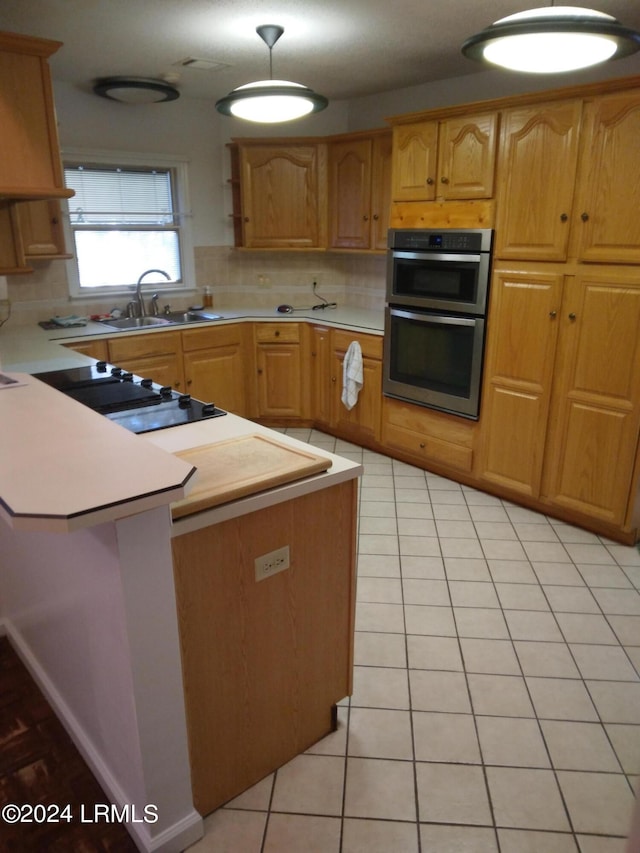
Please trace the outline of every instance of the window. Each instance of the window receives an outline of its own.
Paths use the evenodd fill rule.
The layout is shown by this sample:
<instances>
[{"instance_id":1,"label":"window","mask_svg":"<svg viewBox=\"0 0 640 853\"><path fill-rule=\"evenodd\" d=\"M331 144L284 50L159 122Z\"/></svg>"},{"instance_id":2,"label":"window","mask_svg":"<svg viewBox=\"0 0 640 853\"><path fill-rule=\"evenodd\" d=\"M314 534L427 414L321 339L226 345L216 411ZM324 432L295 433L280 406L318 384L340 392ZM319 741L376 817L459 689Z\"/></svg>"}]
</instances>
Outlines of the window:
<instances>
[{"instance_id":1,"label":"window","mask_svg":"<svg viewBox=\"0 0 640 853\"><path fill-rule=\"evenodd\" d=\"M191 246L185 223L186 164L175 161L146 163L134 155L103 158L85 155L74 158L65 155L65 184L76 193L68 200L70 241L74 248L75 260L72 265L71 286L72 295L81 296L130 291L144 271L152 268L165 271L170 278L165 282L162 276L156 276L157 288L182 288L192 277L187 274L191 268Z\"/></svg>"}]
</instances>

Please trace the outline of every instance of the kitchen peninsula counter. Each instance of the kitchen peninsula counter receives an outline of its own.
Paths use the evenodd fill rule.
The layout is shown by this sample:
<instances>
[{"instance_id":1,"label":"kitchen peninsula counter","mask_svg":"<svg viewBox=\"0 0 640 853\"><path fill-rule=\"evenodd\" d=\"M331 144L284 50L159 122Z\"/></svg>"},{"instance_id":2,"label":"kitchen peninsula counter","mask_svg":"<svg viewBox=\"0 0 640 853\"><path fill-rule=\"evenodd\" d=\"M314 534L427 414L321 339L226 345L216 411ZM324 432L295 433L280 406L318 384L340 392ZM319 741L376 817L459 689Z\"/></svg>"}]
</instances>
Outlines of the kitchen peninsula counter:
<instances>
[{"instance_id":1,"label":"kitchen peninsula counter","mask_svg":"<svg viewBox=\"0 0 640 853\"><path fill-rule=\"evenodd\" d=\"M201 536L211 538L204 555L228 543L207 566L215 571L233 558L230 545L258 547L255 557L289 544L293 568L254 586L269 597L285 583L294 583L293 595L285 597L287 617L267 620L268 627L299 625L304 636L285 647L296 649L322 641L330 685L313 719L313 738L321 737L330 723L330 705L350 692L355 578L355 497L361 465L330 453L329 470L172 521L170 508L198 479L192 465L175 456L178 452L252 434L270 435L291 448L308 448L304 443L231 414L155 433L134 435L27 374L84 365L90 359L67 348L43 329L3 328L0 334L1 370L18 377L23 384L0 391L0 432L2 439L0 490L4 508L0 513L0 598L2 606L0 625L66 727L112 804L133 805L140 816L148 803L157 807L158 820L152 824L133 821L126 826L141 850L176 853L202 837L202 815L208 807L203 797L194 809L193 767L189 759L180 624L172 550ZM326 622L338 613L342 628L327 645ZM189 595L191 559L186 559L181 576L181 596ZM204 646L195 638L207 666L222 643ZM267 538L286 529L288 540L271 545ZM62 342L91 328L63 330ZM304 665L295 678L308 680L314 668ZM291 621L294 601L305 602L302 612ZM246 600L230 595L240 612ZM253 646L263 653L264 635ZM243 563L253 572L253 557ZM216 777L224 774L205 766ZM309 511L321 504L321 513Z\"/></svg>"}]
</instances>

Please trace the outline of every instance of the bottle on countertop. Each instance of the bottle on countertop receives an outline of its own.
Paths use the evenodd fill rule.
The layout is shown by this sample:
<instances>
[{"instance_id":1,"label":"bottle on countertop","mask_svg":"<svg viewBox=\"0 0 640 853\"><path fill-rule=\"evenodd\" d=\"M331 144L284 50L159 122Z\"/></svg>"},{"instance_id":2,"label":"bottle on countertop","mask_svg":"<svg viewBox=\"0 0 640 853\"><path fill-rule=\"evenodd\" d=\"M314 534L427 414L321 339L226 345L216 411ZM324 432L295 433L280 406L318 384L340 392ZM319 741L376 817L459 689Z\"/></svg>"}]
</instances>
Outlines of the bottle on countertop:
<instances>
[{"instance_id":1,"label":"bottle on countertop","mask_svg":"<svg viewBox=\"0 0 640 853\"><path fill-rule=\"evenodd\" d=\"M203 304L205 308L213 307L213 296L211 288L205 285L203 293Z\"/></svg>"}]
</instances>

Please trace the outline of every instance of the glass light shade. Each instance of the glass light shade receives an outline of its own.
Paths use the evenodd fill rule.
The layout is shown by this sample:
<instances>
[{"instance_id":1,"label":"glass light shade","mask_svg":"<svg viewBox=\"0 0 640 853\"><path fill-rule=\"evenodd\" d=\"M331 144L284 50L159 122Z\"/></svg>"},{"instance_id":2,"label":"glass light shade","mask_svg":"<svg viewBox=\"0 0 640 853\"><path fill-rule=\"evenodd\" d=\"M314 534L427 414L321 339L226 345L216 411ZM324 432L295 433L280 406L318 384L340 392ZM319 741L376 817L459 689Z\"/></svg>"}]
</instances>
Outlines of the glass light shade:
<instances>
[{"instance_id":1,"label":"glass light shade","mask_svg":"<svg viewBox=\"0 0 640 853\"><path fill-rule=\"evenodd\" d=\"M229 95L217 102L216 107L222 113L247 120L262 123L279 123L293 120L323 109L328 105L327 99L301 84L279 80L263 80L243 85L233 90Z\"/></svg>"},{"instance_id":2,"label":"glass light shade","mask_svg":"<svg viewBox=\"0 0 640 853\"><path fill-rule=\"evenodd\" d=\"M640 50L640 34L626 28L611 16L594 10L577 7L564 6L534 9L512 15L501 19L464 43L462 50L467 57L513 70L531 73L553 73L581 69Z\"/></svg>"}]
</instances>

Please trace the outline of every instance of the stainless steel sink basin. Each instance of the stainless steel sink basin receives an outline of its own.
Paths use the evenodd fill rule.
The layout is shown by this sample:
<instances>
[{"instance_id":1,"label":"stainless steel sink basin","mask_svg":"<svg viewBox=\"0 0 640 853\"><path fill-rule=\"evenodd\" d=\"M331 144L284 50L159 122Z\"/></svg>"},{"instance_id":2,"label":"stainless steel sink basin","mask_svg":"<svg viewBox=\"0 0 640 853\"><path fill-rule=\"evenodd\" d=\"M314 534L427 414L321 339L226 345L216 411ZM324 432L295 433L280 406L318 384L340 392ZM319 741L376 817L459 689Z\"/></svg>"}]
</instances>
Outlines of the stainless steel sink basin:
<instances>
[{"instance_id":1,"label":"stainless steel sink basin","mask_svg":"<svg viewBox=\"0 0 640 853\"><path fill-rule=\"evenodd\" d=\"M172 325L171 321L162 317L149 316L140 317L113 319L105 319L97 321L104 325L118 329L131 329L154 326L161 326Z\"/></svg>"},{"instance_id":2,"label":"stainless steel sink basin","mask_svg":"<svg viewBox=\"0 0 640 853\"><path fill-rule=\"evenodd\" d=\"M185 324L199 322L205 322L218 319L221 319L221 315L210 312L202 311L179 311L162 314L161 318L172 324Z\"/></svg>"}]
</instances>

